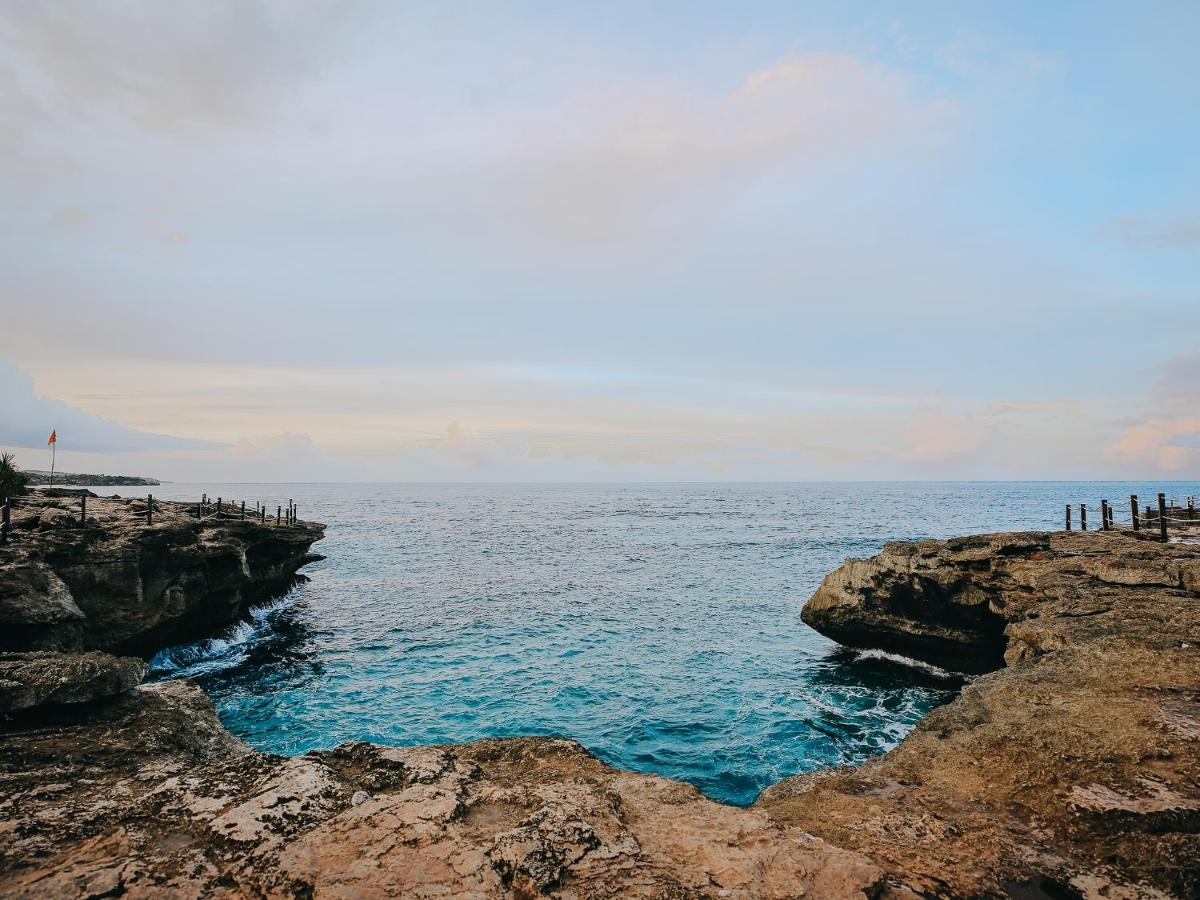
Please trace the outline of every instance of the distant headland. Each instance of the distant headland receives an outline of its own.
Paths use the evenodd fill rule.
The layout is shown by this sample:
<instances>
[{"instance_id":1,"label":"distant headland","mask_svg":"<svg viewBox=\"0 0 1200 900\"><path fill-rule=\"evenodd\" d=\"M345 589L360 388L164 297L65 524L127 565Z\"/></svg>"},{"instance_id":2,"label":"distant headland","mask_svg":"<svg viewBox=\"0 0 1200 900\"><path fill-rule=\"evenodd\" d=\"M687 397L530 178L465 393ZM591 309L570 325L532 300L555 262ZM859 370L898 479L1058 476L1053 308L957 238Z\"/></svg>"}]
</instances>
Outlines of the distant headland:
<instances>
[{"instance_id":1,"label":"distant headland","mask_svg":"<svg viewBox=\"0 0 1200 900\"><path fill-rule=\"evenodd\" d=\"M53 478L55 484L93 486L151 486L161 484L159 480L148 477L121 475L69 473L55 472ZM24 470L29 485L46 485L52 483L49 471L35 470Z\"/></svg>"}]
</instances>

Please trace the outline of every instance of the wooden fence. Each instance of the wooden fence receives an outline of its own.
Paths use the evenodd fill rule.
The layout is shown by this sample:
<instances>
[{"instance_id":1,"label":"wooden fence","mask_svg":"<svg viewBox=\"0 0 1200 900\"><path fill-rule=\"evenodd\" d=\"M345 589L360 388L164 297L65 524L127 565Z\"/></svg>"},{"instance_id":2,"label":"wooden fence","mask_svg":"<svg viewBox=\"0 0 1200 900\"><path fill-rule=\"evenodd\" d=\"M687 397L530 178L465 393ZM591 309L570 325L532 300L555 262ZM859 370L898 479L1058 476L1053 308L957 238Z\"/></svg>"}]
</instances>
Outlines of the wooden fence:
<instances>
[{"instance_id":1,"label":"wooden fence","mask_svg":"<svg viewBox=\"0 0 1200 900\"><path fill-rule=\"evenodd\" d=\"M1200 525L1200 511L1196 510L1196 497L1171 498L1160 491L1154 504L1140 505L1138 495L1129 495L1128 518L1123 514L1117 514L1117 507L1104 498L1099 503L1100 521L1097 531L1114 531L1120 528L1131 528L1134 533L1145 533L1167 543L1172 529L1177 531ZM1088 505L1081 502L1078 506L1079 531L1088 531ZM1065 504L1065 531L1073 531L1072 504Z\"/></svg>"},{"instance_id":2,"label":"wooden fence","mask_svg":"<svg viewBox=\"0 0 1200 900\"><path fill-rule=\"evenodd\" d=\"M204 493L194 505L196 519L201 522L216 521L257 521L263 525L273 522L275 526L296 524L298 520L298 508L292 499L288 500L286 510L283 504L277 504L275 516L270 516L267 505L256 500L253 508L248 508L245 500L225 502L220 496L214 502ZM52 495L36 494L14 497L6 497L0 507L0 546L7 545L12 528L11 519L13 510L23 505L41 504L47 501L61 501L76 497L79 505L78 525L87 525L88 494L81 493ZM145 508L128 514L129 518L144 520L145 526L154 526L156 512L161 512L164 504L180 507L189 508L193 505L190 501L156 501L151 493L144 500ZM111 498L93 498L108 502L112 502ZM119 498L128 501L141 498Z\"/></svg>"}]
</instances>

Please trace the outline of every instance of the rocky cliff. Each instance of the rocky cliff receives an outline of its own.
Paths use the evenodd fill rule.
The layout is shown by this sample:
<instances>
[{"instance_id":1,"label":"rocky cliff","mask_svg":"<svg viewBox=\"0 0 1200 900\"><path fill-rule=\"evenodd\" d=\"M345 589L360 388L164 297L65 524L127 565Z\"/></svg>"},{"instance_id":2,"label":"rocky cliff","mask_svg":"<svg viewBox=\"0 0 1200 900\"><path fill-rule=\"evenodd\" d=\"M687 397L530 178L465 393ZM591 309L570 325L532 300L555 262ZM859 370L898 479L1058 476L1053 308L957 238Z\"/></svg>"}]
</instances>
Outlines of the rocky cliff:
<instances>
[{"instance_id":1,"label":"rocky cliff","mask_svg":"<svg viewBox=\"0 0 1200 900\"><path fill-rule=\"evenodd\" d=\"M930 714L896 750L859 768L789 779L767 790L757 803L775 819L866 854L913 888L929 893L974 896L1008 891L1023 896L1200 897L1200 543L1184 541L1162 545L1125 532L997 534L952 540L890 544L873 560L850 560L827 578L802 614L811 626L852 646L883 646L908 655L975 671L996 669L970 683L957 700Z\"/></svg>"},{"instance_id":2,"label":"rocky cliff","mask_svg":"<svg viewBox=\"0 0 1200 900\"><path fill-rule=\"evenodd\" d=\"M99 654L0 655L0 766L0 896L531 897L1026 897L1151 898L1200 896L1200 544L1155 545L1123 534L1018 534L890 546L874 560L849 563L828 578L804 615L817 626L863 644L874 630L888 647L941 660L988 660L995 670L968 683L958 699L930 715L897 749L862 766L784 780L746 810L723 806L676 782L609 769L570 740L518 738L444 747L392 748L356 743L288 759L251 750L223 731L206 696L186 681L131 687L141 674L140 661Z\"/></svg>"},{"instance_id":3,"label":"rocky cliff","mask_svg":"<svg viewBox=\"0 0 1200 900\"><path fill-rule=\"evenodd\" d=\"M802 611L802 619L812 627L846 646L882 648L965 672L988 672L1104 632L1112 632L1141 645L1159 645L1178 629L1161 629L1157 621L1181 600L1194 601L1200 594L1200 530L1194 536L1163 545L1130 532L1036 532L991 534L936 541L888 543L881 554L868 560L849 560L827 577ZM1132 614L1145 603L1150 604L1143 618Z\"/></svg>"},{"instance_id":4,"label":"rocky cliff","mask_svg":"<svg viewBox=\"0 0 1200 900\"><path fill-rule=\"evenodd\" d=\"M15 506L8 545L0 550L0 650L100 650L147 655L169 643L197 636L236 619L250 606L288 589L302 565L316 558L308 550L324 533L319 523L263 524L227 512L218 516L210 506L199 519L196 505L156 502L151 525L146 523L146 501L142 499L99 498L87 491L71 492L58 490L39 493Z\"/></svg>"}]
</instances>

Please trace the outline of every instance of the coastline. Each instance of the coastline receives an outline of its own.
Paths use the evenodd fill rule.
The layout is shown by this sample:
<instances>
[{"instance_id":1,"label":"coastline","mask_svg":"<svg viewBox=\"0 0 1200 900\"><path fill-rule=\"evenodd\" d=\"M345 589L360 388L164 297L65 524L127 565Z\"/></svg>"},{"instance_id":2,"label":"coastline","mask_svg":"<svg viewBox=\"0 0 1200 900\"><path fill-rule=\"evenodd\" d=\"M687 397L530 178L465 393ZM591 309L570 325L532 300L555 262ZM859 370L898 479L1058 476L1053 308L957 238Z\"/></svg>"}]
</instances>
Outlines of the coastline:
<instances>
[{"instance_id":1,"label":"coastline","mask_svg":"<svg viewBox=\"0 0 1200 900\"><path fill-rule=\"evenodd\" d=\"M78 704L39 704L4 726L5 820L16 839L0 861L0 888L7 894L95 895L106 885L134 894L240 891L288 895L353 892L603 895L673 891L702 896L833 896L992 896L1020 888L1029 895L1140 896L1194 891L1200 804L1195 788L1200 721L1193 710L1200 670L1190 635L1200 635L1200 545L1154 545L1115 534L1066 536L1040 532L890 546L871 562L849 562L828 577L806 611L806 620L847 644L875 633L884 650L947 660L981 644L996 667L924 720L895 750L863 766L783 780L746 811L722 805L675 781L612 770L570 740L519 738L440 747L387 748L357 743L286 759L248 749L222 729L204 695L184 681L121 688L126 676ZM996 616L1005 645L996 656Z\"/></svg>"}]
</instances>

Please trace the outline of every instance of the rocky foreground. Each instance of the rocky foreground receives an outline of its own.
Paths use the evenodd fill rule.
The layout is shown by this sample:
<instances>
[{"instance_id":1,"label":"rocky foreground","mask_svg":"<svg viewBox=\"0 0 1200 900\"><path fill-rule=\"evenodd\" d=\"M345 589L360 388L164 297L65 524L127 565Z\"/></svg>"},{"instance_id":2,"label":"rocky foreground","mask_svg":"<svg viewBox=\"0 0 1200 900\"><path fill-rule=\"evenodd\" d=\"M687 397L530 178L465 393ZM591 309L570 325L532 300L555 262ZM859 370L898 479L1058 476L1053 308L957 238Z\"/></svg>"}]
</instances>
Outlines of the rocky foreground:
<instances>
[{"instance_id":1,"label":"rocky foreground","mask_svg":"<svg viewBox=\"0 0 1200 900\"><path fill-rule=\"evenodd\" d=\"M806 623L853 647L873 644L944 664L956 662L971 670L1002 666L967 685L957 700L931 713L895 751L855 769L789 779L767 790L757 804L777 821L803 828L841 846L862 851L912 887L935 894L974 895L1037 889L1050 896L1200 897L1200 541L1159 544L1125 532L999 534L919 543L892 543L875 559L848 562L828 577L803 611Z\"/></svg>"},{"instance_id":2,"label":"rocky foreground","mask_svg":"<svg viewBox=\"0 0 1200 900\"><path fill-rule=\"evenodd\" d=\"M0 655L0 691L9 714L0 731L0 896L206 896L915 897L1192 897L1200 890L1200 544L1159 545L1126 535L1027 533L889 546L874 560L849 562L827 579L803 613L814 627L855 646L876 646L991 673L970 682L958 699L930 715L897 749L861 767L784 780L747 811L717 804L686 785L606 767L573 742L546 738L501 740L446 747L392 748L357 743L288 759L250 750L223 731L204 693L184 680L136 687L142 664L103 653Z\"/></svg>"}]
</instances>

